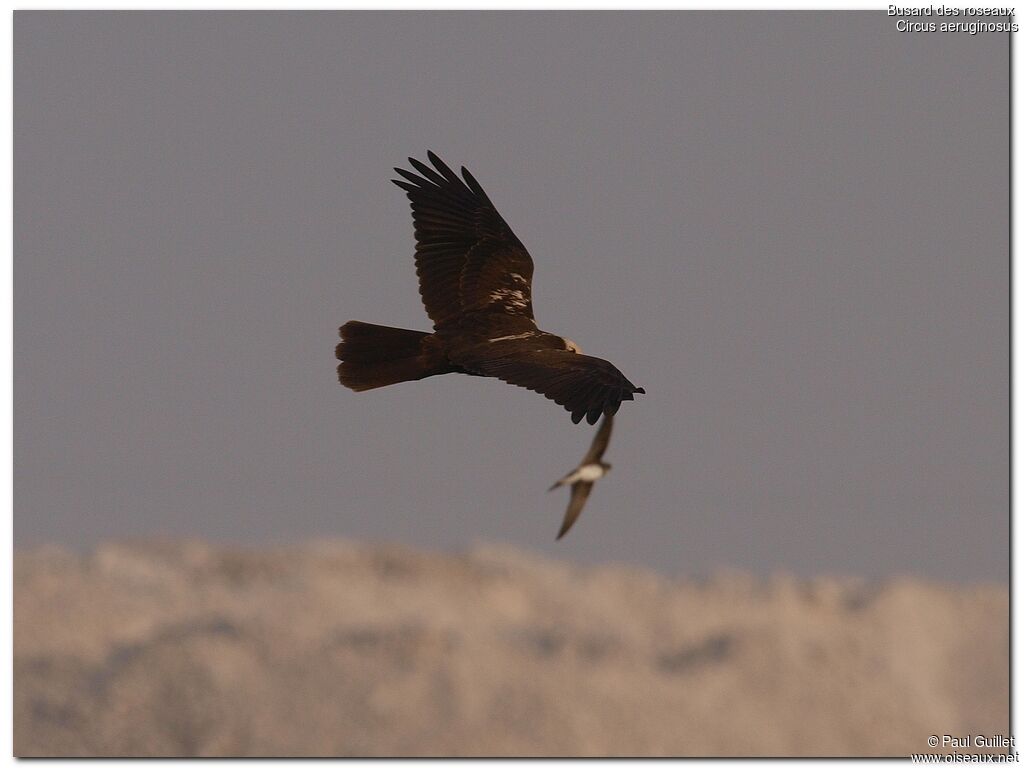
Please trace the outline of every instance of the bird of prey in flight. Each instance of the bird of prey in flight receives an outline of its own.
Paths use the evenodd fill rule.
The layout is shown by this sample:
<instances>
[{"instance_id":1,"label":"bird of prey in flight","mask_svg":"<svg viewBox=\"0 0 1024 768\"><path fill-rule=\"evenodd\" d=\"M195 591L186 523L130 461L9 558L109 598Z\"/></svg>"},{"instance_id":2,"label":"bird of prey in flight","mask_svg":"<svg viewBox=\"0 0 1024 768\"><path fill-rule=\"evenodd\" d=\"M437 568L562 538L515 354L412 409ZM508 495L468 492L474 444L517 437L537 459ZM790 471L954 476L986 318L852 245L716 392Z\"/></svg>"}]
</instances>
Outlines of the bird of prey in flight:
<instances>
[{"instance_id":1,"label":"bird of prey in flight","mask_svg":"<svg viewBox=\"0 0 1024 768\"><path fill-rule=\"evenodd\" d=\"M336 349L339 383L357 392L440 374L455 373L493 377L544 395L569 411L575 424L585 417L593 425L603 414L614 415L623 400L630 400L644 389L634 386L614 365L602 359L584 355L572 341L538 329L534 319L531 292L533 262L529 253L501 216L475 178L463 167L461 178L432 152L427 153L433 167L411 158L409 162L419 175L396 167L402 179L392 181L405 191L411 203L416 243L415 259L420 293L434 330L432 334L352 321L340 327L341 340Z\"/></svg>"},{"instance_id":2,"label":"bird of prey in flight","mask_svg":"<svg viewBox=\"0 0 1024 768\"><path fill-rule=\"evenodd\" d=\"M553 484L548 491L552 491L561 486L571 485L571 494L569 504L565 514L561 528L556 538L560 539L567 533L581 513L595 482L606 475L611 469L611 465L601 460L608 446L612 429L613 416L606 414L590 448L578 467Z\"/></svg>"}]
</instances>

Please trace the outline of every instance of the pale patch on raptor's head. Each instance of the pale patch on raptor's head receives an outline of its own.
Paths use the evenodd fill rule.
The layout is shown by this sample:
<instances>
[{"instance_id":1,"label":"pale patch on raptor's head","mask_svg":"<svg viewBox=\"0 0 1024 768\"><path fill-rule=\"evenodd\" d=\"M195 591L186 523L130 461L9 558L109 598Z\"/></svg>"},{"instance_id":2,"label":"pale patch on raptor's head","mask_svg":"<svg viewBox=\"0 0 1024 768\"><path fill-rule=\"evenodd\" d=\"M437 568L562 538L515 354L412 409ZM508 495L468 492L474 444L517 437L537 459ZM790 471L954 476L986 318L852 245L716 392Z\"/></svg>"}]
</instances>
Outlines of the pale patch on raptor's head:
<instances>
[{"instance_id":1,"label":"pale patch on raptor's head","mask_svg":"<svg viewBox=\"0 0 1024 768\"><path fill-rule=\"evenodd\" d=\"M563 342L567 351L570 351L577 354L582 354L582 350L576 343L571 340L567 338L562 338Z\"/></svg>"}]
</instances>

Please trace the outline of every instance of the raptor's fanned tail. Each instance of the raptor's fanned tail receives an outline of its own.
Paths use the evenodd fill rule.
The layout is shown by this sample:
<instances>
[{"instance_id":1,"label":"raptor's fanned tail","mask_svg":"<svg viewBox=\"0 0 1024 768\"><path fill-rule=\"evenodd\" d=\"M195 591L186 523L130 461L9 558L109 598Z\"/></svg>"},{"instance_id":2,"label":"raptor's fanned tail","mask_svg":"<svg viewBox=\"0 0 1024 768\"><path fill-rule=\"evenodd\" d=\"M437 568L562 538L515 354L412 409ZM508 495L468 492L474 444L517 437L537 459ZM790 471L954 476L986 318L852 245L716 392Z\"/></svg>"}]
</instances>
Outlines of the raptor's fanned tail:
<instances>
[{"instance_id":1,"label":"raptor's fanned tail","mask_svg":"<svg viewBox=\"0 0 1024 768\"><path fill-rule=\"evenodd\" d=\"M431 334L350 320L338 330L342 341L336 346L336 358L341 361L337 369L340 383L353 391L363 391L452 371L445 358L428 343Z\"/></svg>"}]
</instances>

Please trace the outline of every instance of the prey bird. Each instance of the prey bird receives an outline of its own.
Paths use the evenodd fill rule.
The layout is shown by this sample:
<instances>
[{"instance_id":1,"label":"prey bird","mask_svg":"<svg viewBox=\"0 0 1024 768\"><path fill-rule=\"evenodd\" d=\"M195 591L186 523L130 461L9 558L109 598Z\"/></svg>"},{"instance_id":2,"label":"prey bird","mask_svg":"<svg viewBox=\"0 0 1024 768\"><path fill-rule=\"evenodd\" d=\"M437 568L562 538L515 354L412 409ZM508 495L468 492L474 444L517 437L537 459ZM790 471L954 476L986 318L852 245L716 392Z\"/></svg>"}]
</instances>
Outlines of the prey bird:
<instances>
[{"instance_id":1,"label":"prey bird","mask_svg":"<svg viewBox=\"0 0 1024 768\"><path fill-rule=\"evenodd\" d=\"M552 491L561 486L571 485L571 494L569 504L556 540L560 539L567 533L581 513L595 482L606 475L611 469L611 465L601 460L608 446L612 429L613 419L612 415L606 415L601 424L589 450L578 467L553 484L548 491Z\"/></svg>"},{"instance_id":2,"label":"prey bird","mask_svg":"<svg viewBox=\"0 0 1024 768\"><path fill-rule=\"evenodd\" d=\"M433 324L433 334L349 320L340 329L341 342L336 347L339 383L352 390L362 391L450 372L493 377L539 393L568 410L575 424L585 417L593 425L603 415L615 414L622 402L645 390L633 385L614 365L602 359L582 354L578 346L568 339L538 329L533 316L531 285L534 267L530 254L496 209L476 179L463 166L461 178L432 152L427 153L432 167L410 157L409 162L418 174L396 167L400 180L391 180L405 192L411 204L416 243L415 262L423 304Z\"/></svg>"}]
</instances>

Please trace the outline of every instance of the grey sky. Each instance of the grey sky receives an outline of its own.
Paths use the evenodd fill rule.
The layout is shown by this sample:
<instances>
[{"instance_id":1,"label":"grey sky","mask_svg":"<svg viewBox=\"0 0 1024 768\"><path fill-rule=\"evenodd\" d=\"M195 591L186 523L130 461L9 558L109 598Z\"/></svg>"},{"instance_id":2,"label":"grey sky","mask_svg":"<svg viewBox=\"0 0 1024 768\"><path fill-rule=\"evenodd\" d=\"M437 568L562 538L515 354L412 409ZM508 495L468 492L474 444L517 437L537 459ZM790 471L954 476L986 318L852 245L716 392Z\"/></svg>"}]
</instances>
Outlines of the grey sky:
<instances>
[{"instance_id":1,"label":"grey sky","mask_svg":"<svg viewBox=\"0 0 1024 768\"><path fill-rule=\"evenodd\" d=\"M994 34L900 34L884 11L775 13L168 13L18 12L15 16L15 529L17 546L147 535L200 536L250 543L342 535L444 549L495 540L581 562L617 560L691 574L726 565L758 572L916 574L945 579L1005 579L1008 571L1008 37ZM410 210L389 169L429 150L471 169L535 259L534 303L539 324L610 360L648 394L623 405L607 458L615 467L568 538L553 542L567 497L544 490L583 456L594 430L536 394L485 379L445 376L357 395L336 384L333 354L337 325L351 319L429 330L417 293Z\"/></svg>"}]
</instances>

